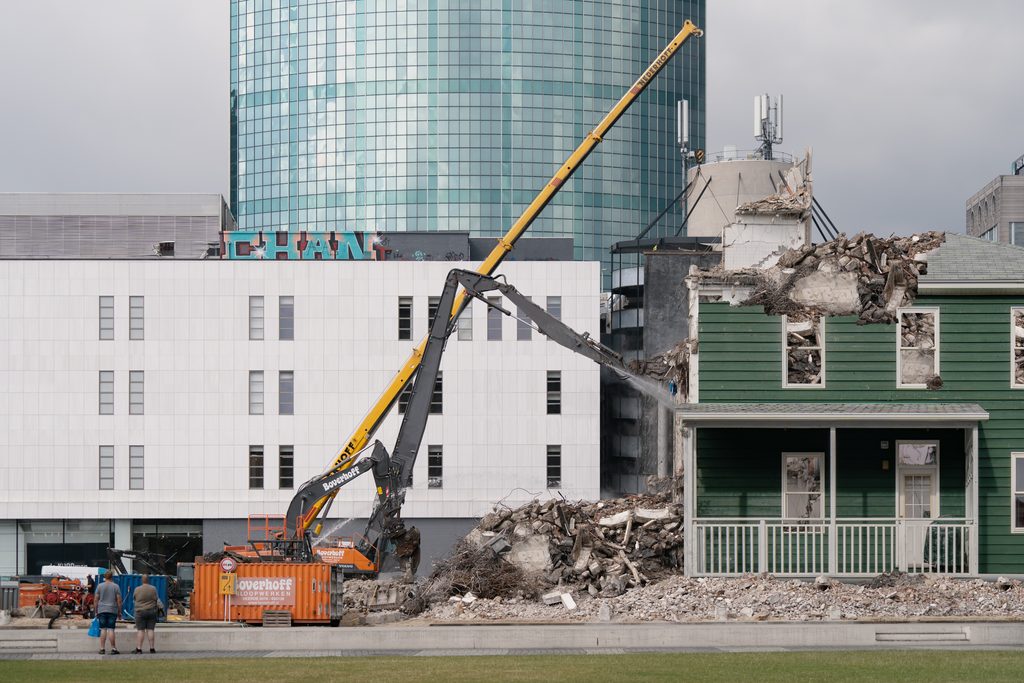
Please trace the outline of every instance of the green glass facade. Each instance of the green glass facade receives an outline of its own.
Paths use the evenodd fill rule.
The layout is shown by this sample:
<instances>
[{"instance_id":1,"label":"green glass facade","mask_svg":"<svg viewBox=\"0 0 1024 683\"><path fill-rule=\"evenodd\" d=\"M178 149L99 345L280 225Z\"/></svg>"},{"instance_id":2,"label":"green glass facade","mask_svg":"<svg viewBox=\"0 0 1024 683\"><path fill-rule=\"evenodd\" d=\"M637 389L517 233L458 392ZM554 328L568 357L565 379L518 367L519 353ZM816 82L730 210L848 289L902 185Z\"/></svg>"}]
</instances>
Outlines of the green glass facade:
<instances>
[{"instance_id":1,"label":"green glass facade","mask_svg":"<svg viewBox=\"0 0 1024 683\"><path fill-rule=\"evenodd\" d=\"M394 2L293 0L231 0L231 205L241 229L288 230L459 230L478 236L499 236L514 221L565 158L689 18L705 29L705 0L399 0ZM576 259L605 259L612 243L635 236L681 190L683 178L675 133L675 102L684 98L691 102L691 148L704 147L704 41L691 40L626 114L529 231L532 236L573 236ZM660 222L656 235L673 233L683 219L678 209Z\"/></svg>"}]
</instances>

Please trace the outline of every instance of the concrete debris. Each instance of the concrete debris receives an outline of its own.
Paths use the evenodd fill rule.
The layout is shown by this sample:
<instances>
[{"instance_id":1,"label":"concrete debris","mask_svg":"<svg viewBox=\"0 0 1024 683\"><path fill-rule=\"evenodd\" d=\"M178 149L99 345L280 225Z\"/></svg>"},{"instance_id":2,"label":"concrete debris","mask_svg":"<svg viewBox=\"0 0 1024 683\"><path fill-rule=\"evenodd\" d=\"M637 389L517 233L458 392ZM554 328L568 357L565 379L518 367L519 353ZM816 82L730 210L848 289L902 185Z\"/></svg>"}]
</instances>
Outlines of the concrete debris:
<instances>
[{"instance_id":1,"label":"concrete debris","mask_svg":"<svg viewBox=\"0 0 1024 683\"><path fill-rule=\"evenodd\" d=\"M478 600L461 612L455 606L440 602L423 615L431 620L553 620L575 622L609 621L614 613L616 622L647 622L654 621L685 622L746 620L751 621L903 620L926 618L1024 618L1024 588L1019 580L988 581L896 573L883 575L869 583L845 583L825 578L828 586L824 591L818 581L787 580L765 575L750 575L734 578L687 578L676 575L629 591L620 596L595 598L585 594L577 598L576 610L557 610L533 600Z\"/></svg>"},{"instance_id":2,"label":"concrete debris","mask_svg":"<svg viewBox=\"0 0 1024 683\"><path fill-rule=\"evenodd\" d=\"M1024 385L1024 311L1014 311L1014 342L1013 347L1015 374L1015 384Z\"/></svg>"},{"instance_id":3,"label":"concrete debris","mask_svg":"<svg viewBox=\"0 0 1024 683\"><path fill-rule=\"evenodd\" d=\"M822 361L820 321L806 320L786 320L787 368L787 383L792 384L809 385L820 384L822 380Z\"/></svg>"},{"instance_id":4,"label":"concrete debris","mask_svg":"<svg viewBox=\"0 0 1024 683\"><path fill-rule=\"evenodd\" d=\"M749 269L727 272L715 269L691 275L696 280L726 281L753 287L753 292L743 303L747 305L762 305L769 314L784 315L799 319L816 319L823 315L856 315L861 323L895 322L898 307L909 305L916 295L918 277L927 272L927 254L944 243L944 232L929 232L909 237L878 237L863 233L848 238L844 235L823 244L790 250L782 255L774 267L764 270Z\"/></svg>"},{"instance_id":5,"label":"concrete debris","mask_svg":"<svg viewBox=\"0 0 1024 683\"><path fill-rule=\"evenodd\" d=\"M680 342L667 352L645 359L630 361L629 366L632 371L638 374L647 376L657 381L674 385L681 399L685 400L688 383L688 372L692 343L688 339Z\"/></svg>"}]
</instances>

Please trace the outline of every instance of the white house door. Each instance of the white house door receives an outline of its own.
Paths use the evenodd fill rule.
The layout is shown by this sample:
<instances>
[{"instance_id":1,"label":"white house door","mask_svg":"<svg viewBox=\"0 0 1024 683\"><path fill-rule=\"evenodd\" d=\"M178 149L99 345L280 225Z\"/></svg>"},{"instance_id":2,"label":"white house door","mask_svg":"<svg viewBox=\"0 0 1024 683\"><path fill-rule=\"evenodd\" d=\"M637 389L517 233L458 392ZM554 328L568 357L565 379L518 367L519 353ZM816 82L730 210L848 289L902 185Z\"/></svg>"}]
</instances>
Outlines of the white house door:
<instances>
[{"instance_id":1,"label":"white house door","mask_svg":"<svg viewBox=\"0 0 1024 683\"><path fill-rule=\"evenodd\" d=\"M897 442L897 513L900 529L898 536L901 548L901 569L912 572L924 570L926 544L929 526L939 515L938 468L938 442Z\"/></svg>"}]
</instances>

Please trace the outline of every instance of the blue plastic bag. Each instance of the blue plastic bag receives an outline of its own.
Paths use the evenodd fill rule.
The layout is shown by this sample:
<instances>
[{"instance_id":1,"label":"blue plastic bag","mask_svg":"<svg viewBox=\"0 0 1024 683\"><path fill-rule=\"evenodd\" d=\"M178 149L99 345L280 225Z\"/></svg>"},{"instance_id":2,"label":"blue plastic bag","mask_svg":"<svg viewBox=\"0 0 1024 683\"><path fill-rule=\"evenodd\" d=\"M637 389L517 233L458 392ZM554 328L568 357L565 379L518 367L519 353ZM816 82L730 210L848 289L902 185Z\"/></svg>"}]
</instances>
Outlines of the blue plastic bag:
<instances>
[{"instance_id":1,"label":"blue plastic bag","mask_svg":"<svg viewBox=\"0 0 1024 683\"><path fill-rule=\"evenodd\" d=\"M93 619L88 632L88 637L98 637L101 635L101 631L99 622L98 617Z\"/></svg>"}]
</instances>

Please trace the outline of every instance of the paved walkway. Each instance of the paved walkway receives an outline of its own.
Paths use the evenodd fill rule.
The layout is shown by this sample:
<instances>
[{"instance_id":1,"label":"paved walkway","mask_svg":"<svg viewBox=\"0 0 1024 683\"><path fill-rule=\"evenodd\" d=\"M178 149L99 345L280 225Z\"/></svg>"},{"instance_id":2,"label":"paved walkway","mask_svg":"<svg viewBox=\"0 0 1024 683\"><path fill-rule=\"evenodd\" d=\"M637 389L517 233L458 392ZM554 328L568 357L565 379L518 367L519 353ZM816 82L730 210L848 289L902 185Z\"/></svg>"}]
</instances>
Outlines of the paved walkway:
<instances>
[{"instance_id":1,"label":"paved walkway","mask_svg":"<svg viewBox=\"0 0 1024 683\"><path fill-rule=\"evenodd\" d=\"M371 627L307 627L275 628L190 624L157 626L158 654L131 655L135 635L131 628L118 629L123 654L103 659L125 661L153 658L364 656L430 656L536 654L618 654L632 652L754 652L832 649L898 649L921 648L962 649L1024 649L1024 621L898 623L844 622L770 623L736 622L689 624L425 624L421 623ZM84 630L1 629L0 634L0 659L101 659L95 651L99 640L87 636Z\"/></svg>"}]
</instances>

